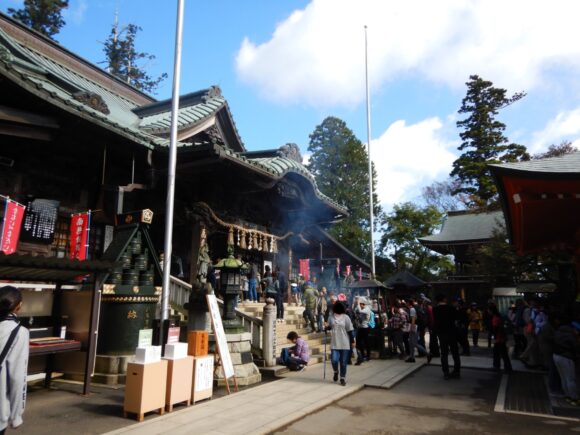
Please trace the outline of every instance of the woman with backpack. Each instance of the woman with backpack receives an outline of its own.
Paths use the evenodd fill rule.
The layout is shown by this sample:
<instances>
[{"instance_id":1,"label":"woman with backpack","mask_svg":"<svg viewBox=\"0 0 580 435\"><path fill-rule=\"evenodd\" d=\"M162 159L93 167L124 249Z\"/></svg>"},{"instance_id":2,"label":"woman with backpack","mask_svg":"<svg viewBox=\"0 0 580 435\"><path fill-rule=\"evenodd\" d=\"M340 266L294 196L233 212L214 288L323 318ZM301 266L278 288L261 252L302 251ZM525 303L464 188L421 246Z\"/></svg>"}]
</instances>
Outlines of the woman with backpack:
<instances>
[{"instance_id":1,"label":"woman with backpack","mask_svg":"<svg viewBox=\"0 0 580 435\"><path fill-rule=\"evenodd\" d=\"M20 290L11 286L5 286L0 289L0 435L4 434L7 427L18 428L23 422L22 417L25 405L27 384L26 380L29 349L29 331L20 325L17 315L22 305L22 296Z\"/></svg>"}]
</instances>

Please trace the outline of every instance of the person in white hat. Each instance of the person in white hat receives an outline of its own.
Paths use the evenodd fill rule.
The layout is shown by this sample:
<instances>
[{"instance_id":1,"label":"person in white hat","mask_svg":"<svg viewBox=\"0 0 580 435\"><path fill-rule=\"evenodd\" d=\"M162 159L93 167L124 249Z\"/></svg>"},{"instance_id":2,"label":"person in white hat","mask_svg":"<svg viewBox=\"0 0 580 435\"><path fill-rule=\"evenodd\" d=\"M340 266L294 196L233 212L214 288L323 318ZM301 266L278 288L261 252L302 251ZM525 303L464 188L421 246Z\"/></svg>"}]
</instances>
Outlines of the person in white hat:
<instances>
[{"instance_id":1,"label":"person in white hat","mask_svg":"<svg viewBox=\"0 0 580 435\"><path fill-rule=\"evenodd\" d=\"M355 300L355 306L354 310L355 318L355 322L357 329L357 333L356 337L358 356L357 361L355 365L361 365L363 361L367 361L370 360L370 343L368 338L369 332L369 322L372 314L368 301L365 297L357 297Z\"/></svg>"}]
</instances>

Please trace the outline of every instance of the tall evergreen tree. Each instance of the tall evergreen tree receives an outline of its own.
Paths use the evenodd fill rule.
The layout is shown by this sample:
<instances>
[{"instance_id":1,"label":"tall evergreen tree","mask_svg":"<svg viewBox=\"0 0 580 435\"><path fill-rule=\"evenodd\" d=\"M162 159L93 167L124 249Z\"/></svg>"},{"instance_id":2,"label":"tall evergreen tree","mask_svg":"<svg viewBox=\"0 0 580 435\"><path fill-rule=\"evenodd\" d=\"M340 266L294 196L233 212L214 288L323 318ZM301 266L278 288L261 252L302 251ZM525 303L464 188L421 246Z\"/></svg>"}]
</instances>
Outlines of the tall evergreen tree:
<instances>
[{"instance_id":1,"label":"tall evergreen tree","mask_svg":"<svg viewBox=\"0 0 580 435\"><path fill-rule=\"evenodd\" d=\"M160 77L154 78L147 74L146 67L138 64L143 60L150 61L154 60L155 56L148 53L137 51L135 45L136 36L138 32L142 30L139 26L132 24L128 24L120 30L117 22L115 22L108 39L104 43L104 51L107 59L102 63L107 63L107 71L140 90L145 92L154 93L157 88L162 81L168 77L165 72Z\"/></svg>"},{"instance_id":2,"label":"tall evergreen tree","mask_svg":"<svg viewBox=\"0 0 580 435\"><path fill-rule=\"evenodd\" d=\"M464 152L453 164L453 169L450 175L456 177L462 183L453 193L464 193L471 197L470 205L477 207L493 205L497 199L497 189L487 165L494 163L511 162L529 159L529 154L524 146L508 142L504 132L506 125L495 119L500 110L519 100L525 96L524 92L516 93L510 97L506 96L506 90L494 87L492 82L484 80L476 75L472 75L467 83L467 93L463 100L459 113L468 115L465 119L458 121L457 125L462 131L460 135L462 142L458 149Z\"/></svg>"},{"instance_id":3,"label":"tall evergreen tree","mask_svg":"<svg viewBox=\"0 0 580 435\"><path fill-rule=\"evenodd\" d=\"M53 36L58 33L62 27L66 24L62 16L62 11L67 8L69 4L68 0L24 0L23 8L20 9L8 8L8 13L14 18L35 30L40 32L54 40Z\"/></svg>"},{"instance_id":4,"label":"tall evergreen tree","mask_svg":"<svg viewBox=\"0 0 580 435\"><path fill-rule=\"evenodd\" d=\"M310 136L310 142L308 150L311 154L308 168L314 175L321 191L342 205L348 208L349 217L331 228L330 233L354 253L366 259L370 259L370 236L368 156L364 145L347 126L345 122L335 117L327 117L314 131ZM373 193L374 215L378 216L381 210L376 193ZM376 192L376 173L373 166L373 191Z\"/></svg>"}]
</instances>

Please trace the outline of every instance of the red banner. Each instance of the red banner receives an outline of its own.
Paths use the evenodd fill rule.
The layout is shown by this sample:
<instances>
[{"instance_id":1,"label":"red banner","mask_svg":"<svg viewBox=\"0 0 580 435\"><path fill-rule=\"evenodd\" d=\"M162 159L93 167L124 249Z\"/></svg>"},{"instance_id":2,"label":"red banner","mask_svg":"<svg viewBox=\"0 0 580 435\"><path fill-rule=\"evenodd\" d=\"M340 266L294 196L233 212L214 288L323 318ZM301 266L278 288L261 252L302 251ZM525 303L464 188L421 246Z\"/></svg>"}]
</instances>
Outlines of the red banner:
<instances>
[{"instance_id":1,"label":"red banner","mask_svg":"<svg viewBox=\"0 0 580 435\"><path fill-rule=\"evenodd\" d=\"M310 279L309 272L309 259L300 259L299 262L300 268L299 266L300 272L306 282Z\"/></svg>"},{"instance_id":2,"label":"red banner","mask_svg":"<svg viewBox=\"0 0 580 435\"><path fill-rule=\"evenodd\" d=\"M19 238L22 221L26 207L14 201L7 199L4 220L0 237L1 242L0 245L0 251L2 251L8 255L14 253L16 250Z\"/></svg>"},{"instance_id":3,"label":"red banner","mask_svg":"<svg viewBox=\"0 0 580 435\"><path fill-rule=\"evenodd\" d=\"M77 214L72 216L70 230L70 259L86 260L87 256L88 233L89 223L89 212Z\"/></svg>"}]
</instances>

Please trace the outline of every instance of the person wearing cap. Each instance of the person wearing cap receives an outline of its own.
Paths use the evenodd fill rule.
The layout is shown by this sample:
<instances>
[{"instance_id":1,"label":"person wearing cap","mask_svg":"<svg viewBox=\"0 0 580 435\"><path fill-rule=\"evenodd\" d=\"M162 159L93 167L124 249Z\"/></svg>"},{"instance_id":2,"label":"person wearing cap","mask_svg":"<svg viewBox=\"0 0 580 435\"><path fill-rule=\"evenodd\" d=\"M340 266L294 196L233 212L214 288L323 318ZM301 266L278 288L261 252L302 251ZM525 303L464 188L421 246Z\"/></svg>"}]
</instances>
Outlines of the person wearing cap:
<instances>
[{"instance_id":1,"label":"person wearing cap","mask_svg":"<svg viewBox=\"0 0 580 435\"><path fill-rule=\"evenodd\" d=\"M471 331L473 344L474 347L478 347L478 342L479 334L482 329L482 323L483 317L481 312L478 308L476 302L472 302L469 311L468 309L469 323L469 330Z\"/></svg>"},{"instance_id":2,"label":"person wearing cap","mask_svg":"<svg viewBox=\"0 0 580 435\"><path fill-rule=\"evenodd\" d=\"M409 299L407 303L408 304L410 324L409 333L409 356L404 362L411 363L415 363L415 349L417 348L422 355L427 355L427 360L429 364L431 360L431 355L425 348L425 347L418 343L418 333L417 316L417 312L415 306L415 302L413 299Z\"/></svg>"},{"instance_id":3,"label":"person wearing cap","mask_svg":"<svg viewBox=\"0 0 580 435\"><path fill-rule=\"evenodd\" d=\"M369 321L372 314L368 301L365 297L357 297L355 300L354 314L357 325L357 332L356 336L357 340L357 345L358 357L355 365L361 365L363 361L367 361L370 360L370 343L368 338L369 332Z\"/></svg>"}]
</instances>

